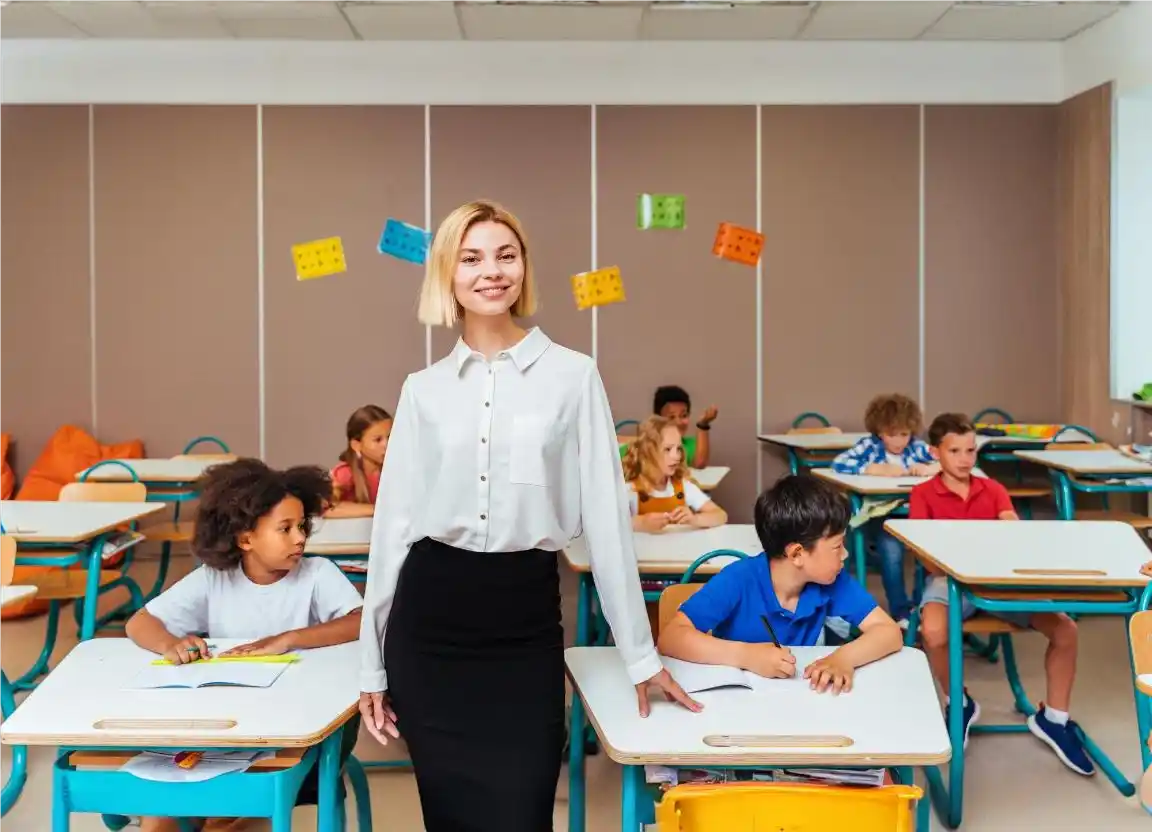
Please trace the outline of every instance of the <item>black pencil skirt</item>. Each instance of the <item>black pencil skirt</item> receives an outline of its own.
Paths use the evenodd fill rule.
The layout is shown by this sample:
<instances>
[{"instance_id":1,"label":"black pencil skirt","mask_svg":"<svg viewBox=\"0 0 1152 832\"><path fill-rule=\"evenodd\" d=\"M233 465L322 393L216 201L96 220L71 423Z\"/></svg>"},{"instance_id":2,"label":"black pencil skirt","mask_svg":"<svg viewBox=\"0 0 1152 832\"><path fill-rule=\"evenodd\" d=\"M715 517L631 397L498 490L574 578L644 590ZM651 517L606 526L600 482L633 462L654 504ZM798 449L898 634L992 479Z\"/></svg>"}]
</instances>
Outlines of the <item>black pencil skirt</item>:
<instances>
[{"instance_id":1,"label":"black pencil skirt","mask_svg":"<svg viewBox=\"0 0 1152 832\"><path fill-rule=\"evenodd\" d=\"M383 647L391 699L412 760L427 832L550 832L565 733L565 691L559 581L556 553L537 550L506 553L471 552L424 538L412 548L401 570Z\"/></svg>"}]
</instances>

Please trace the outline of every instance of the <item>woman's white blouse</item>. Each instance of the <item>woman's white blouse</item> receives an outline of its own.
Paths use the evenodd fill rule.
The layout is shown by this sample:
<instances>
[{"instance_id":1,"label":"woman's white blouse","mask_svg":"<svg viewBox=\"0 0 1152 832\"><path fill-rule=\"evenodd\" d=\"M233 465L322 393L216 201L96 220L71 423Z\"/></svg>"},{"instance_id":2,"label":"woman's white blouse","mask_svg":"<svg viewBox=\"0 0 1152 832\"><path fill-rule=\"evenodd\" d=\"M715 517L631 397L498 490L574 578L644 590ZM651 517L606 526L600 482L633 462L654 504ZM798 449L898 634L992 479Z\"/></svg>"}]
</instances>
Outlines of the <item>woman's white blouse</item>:
<instances>
[{"instance_id":1,"label":"woman's white blouse","mask_svg":"<svg viewBox=\"0 0 1152 832\"><path fill-rule=\"evenodd\" d=\"M582 532L586 536L593 574L607 620L634 684L650 678L663 668L653 644L638 575L626 489L622 474L614 425L602 380L591 358L554 343L539 329L532 329L519 343L488 360L459 341L451 354L429 368L409 376L403 386L383 468L375 512L361 635L361 690L382 691L388 689L382 647L399 573L412 545L426 537L473 552L504 552L537 549L560 551Z\"/></svg>"}]
</instances>

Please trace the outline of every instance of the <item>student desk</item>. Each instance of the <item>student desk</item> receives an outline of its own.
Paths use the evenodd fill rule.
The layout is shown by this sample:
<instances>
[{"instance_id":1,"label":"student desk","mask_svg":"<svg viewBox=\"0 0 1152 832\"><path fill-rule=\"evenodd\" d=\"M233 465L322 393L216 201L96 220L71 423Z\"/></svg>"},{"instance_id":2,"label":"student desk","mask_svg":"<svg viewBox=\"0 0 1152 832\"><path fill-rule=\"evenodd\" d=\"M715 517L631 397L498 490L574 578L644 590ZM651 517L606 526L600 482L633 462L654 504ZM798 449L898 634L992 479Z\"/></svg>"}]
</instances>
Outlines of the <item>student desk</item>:
<instances>
[{"instance_id":1,"label":"student desk","mask_svg":"<svg viewBox=\"0 0 1152 832\"><path fill-rule=\"evenodd\" d=\"M55 644L61 602L78 597L84 599L79 620L81 641L92 638L96 632L98 596L112 589L123 586L131 595L133 604L140 606L144 601L141 587L126 573L132 559L127 556L118 570L102 570L102 549L105 541L119 527L163 510L157 503L99 503L36 501L3 501L0 505L0 514L5 532L18 542L17 565L62 567L42 579L39 595L50 602L44 649L33 667L13 683L16 689L30 689L46 669ZM68 569L79 564L84 569Z\"/></svg>"},{"instance_id":2,"label":"student desk","mask_svg":"<svg viewBox=\"0 0 1152 832\"><path fill-rule=\"evenodd\" d=\"M574 708L581 700L610 759L622 765L622 832L637 832L643 819L651 822L651 807L644 789L644 765L739 767L885 767L894 769L898 780L911 785L913 767L934 767L949 760L951 750L930 668L923 653L911 647L857 671L852 692L838 696L816 693L801 676L803 667L834 648L792 648L797 658L797 678L772 681L770 691L723 689L693 695L705 708L698 714L654 696L649 718L639 718L634 690L618 652L613 648L577 647L566 650L567 671L575 690ZM707 738L733 735L762 737L806 735L849 738L850 744L827 747L745 747L708 745ZM570 820L570 832L583 829L584 774L582 757L570 770ZM917 814L917 830L928 832L928 800L923 800Z\"/></svg>"},{"instance_id":3,"label":"student desk","mask_svg":"<svg viewBox=\"0 0 1152 832\"><path fill-rule=\"evenodd\" d=\"M196 483L210 467L221 464L223 460L213 457L186 457L182 458L158 458L105 460L76 475L77 480L95 482L129 482L138 481L144 483L150 492L157 491L155 498L159 501L177 501L182 498L176 492L193 491Z\"/></svg>"},{"instance_id":4,"label":"student desk","mask_svg":"<svg viewBox=\"0 0 1152 832\"><path fill-rule=\"evenodd\" d=\"M753 556L763 550L752 524L726 524L708 529L686 529L682 527L669 527L665 531L653 534L634 531L633 537L640 575L654 579L677 580L705 554L716 551L729 550ZM597 611L597 599L586 538L582 536L573 540L562 552L569 568L579 574L576 645L581 646L591 644L593 625L606 638L608 629ZM711 576L733 561L736 556L719 556L701 564L697 572ZM657 601L659 595L646 592L646 601Z\"/></svg>"},{"instance_id":5,"label":"student desk","mask_svg":"<svg viewBox=\"0 0 1152 832\"><path fill-rule=\"evenodd\" d=\"M156 656L125 639L101 638L80 643L2 725L0 737L5 743L59 747L53 777L53 832L67 832L69 811L119 815L248 816L256 807L253 796L262 790L253 778L271 775L229 774L199 783L177 784L146 781L116 770L75 770L69 752L86 750L305 749L299 766L319 766L318 832L336 832L339 822L340 739L344 723L358 711L359 646L354 643L301 652L301 662L290 665L270 688L229 688L128 690L131 679ZM290 816L279 811L273 819L275 832L290 830ZM217 639L219 649L233 645Z\"/></svg>"},{"instance_id":6,"label":"student desk","mask_svg":"<svg viewBox=\"0 0 1152 832\"><path fill-rule=\"evenodd\" d=\"M1055 499L1059 516L1063 520L1073 520L1075 515L1075 492L1090 493L1152 493L1152 466L1114 449L1095 450L1058 450L1016 451L1015 455L1019 458L1040 464L1048 469L1053 482Z\"/></svg>"},{"instance_id":7,"label":"student desk","mask_svg":"<svg viewBox=\"0 0 1152 832\"><path fill-rule=\"evenodd\" d=\"M760 434L757 438L759 442L784 447L788 454L791 474L798 474L802 468L822 468L830 466L835 454L850 448L860 440L871 434L865 433L792 433L788 434ZM802 460L801 453L820 456L815 459L811 457Z\"/></svg>"},{"instance_id":8,"label":"student desk","mask_svg":"<svg viewBox=\"0 0 1152 832\"><path fill-rule=\"evenodd\" d=\"M709 492L715 489L732 469L726 466L710 466L705 468L693 468L689 470L690 475L702 491Z\"/></svg>"},{"instance_id":9,"label":"student desk","mask_svg":"<svg viewBox=\"0 0 1152 832\"><path fill-rule=\"evenodd\" d=\"M334 560L356 560L364 562L366 568L362 571L341 568L353 583L365 583L367 578L366 569L374 517L338 518L321 518L314 519L313 533L305 544L305 555L310 556L319 556Z\"/></svg>"},{"instance_id":10,"label":"student desk","mask_svg":"<svg viewBox=\"0 0 1152 832\"><path fill-rule=\"evenodd\" d=\"M18 745L13 747L11 767L0 798L0 816L7 814L19 797L27 778L27 753L25 745ZM18 603L37 594L37 587L10 585L1 587L0 606L5 608ZM0 700L3 718L6 722L15 710L14 689L5 673L0 670Z\"/></svg>"},{"instance_id":11,"label":"student desk","mask_svg":"<svg viewBox=\"0 0 1152 832\"><path fill-rule=\"evenodd\" d=\"M991 612L1061 612L1085 615L1122 615L1128 618L1138 609L1140 592L1149 581L1138 572L1149 554L1135 529L1121 522L889 520L884 526L926 565L947 576L949 588L949 624L950 700L960 702L963 695L963 657L961 598L967 596L979 610ZM932 798L942 818L952 827L960 826L962 818L964 767L962 710L953 708L949 726L953 750L947 787L936 770L929 773ZM1005 670L1019 712L1028 716L1034 712L1017 675L1011 638L1001 632L993 637L1003 646ZM1125 795L1134 794L1134 788L1096 744L1085 734L1085 748L1111 782ZM1026 725L976 725L971 732L1027 732ZM1141 737L1147 736L1148 725L1140 724ZM1143 723L1141 708L1137 707L1138 721Z\"/></svg>"}]
</instances>

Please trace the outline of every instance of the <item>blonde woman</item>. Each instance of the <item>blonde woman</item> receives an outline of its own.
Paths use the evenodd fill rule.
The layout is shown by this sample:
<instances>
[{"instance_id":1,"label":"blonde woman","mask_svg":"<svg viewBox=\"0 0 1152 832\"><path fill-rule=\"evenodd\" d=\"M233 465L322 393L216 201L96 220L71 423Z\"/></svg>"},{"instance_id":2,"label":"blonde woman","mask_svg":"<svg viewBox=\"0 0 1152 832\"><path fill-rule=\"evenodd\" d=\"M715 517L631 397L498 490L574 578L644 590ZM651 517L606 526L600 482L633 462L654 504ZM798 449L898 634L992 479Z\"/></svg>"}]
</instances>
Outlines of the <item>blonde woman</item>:
<instances>
[{"instance_id":1,"label":"blonde woman","mask_svg":"<svg viewBox=\"0 0 1152 832\"><path fill-rule=\"evenodd\" d=\"M629 496L633 530L652 533L661 531L669 525L709 528L727 523L727 513L708 497L690 477L686 464L681 432L677 424L670 419L654 416L641 423L636 441L630 445L623 462L625 478L631 488Z\"/></svg>"},{"instance_id":2,"label":"blonde woman","mask_svg":"<svg viewBox=\"0 0 1152 832\"><path fill-rule=\"evenodd\" d=\"M463 327L454 351L433 366L408 377L402 389L381 479L371 545L361 642L363 656L360 707L366 726L381 743L404 734L414 768L427 832L473 830L550 831L564 737L564 671L557 552L583 529L603 607L637 694L640 714L647 716L649 683L693 710L699 709L663 668L652 641L640 587L612 417L599 373L592 359L553 343L538 327L526 332L516 321L535 312L536 292L526 237L516 217L492 202L471 202L456 209L443 221L432 243L418 309L421 323Z\"/></svg>"}]
</instances>

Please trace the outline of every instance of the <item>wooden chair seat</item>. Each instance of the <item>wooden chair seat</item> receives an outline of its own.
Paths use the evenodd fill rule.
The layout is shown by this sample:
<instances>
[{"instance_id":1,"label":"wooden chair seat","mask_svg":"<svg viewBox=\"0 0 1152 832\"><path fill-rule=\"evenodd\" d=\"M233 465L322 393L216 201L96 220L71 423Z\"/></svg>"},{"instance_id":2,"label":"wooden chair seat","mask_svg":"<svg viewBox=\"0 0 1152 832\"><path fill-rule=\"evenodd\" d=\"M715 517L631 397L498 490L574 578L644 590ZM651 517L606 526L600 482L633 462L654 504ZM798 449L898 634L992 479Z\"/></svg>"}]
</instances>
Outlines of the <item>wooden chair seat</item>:
<instances>
[{"instance_id":1,"label":"wooden chair seat","mask_svg":"<svg viewBox=\"0 0 1152 832\"><path fill-rule=\"evenodd\" d=\"M1028 630L986 613L978 612L975 616L963 622L962 632L980 635L1007 634L1014 634L1028 632Z\"/></svg>"},{"instance_id":2,"label":"wooden chair seat","mask_svg":"<svg viewBox=\"0 0 1152 832\"><path fill-rule=\"evenodd\" d=\"M1052 491L1050 487L1036 486L1019 485L1015 486L1006 486L1009 496L1014 499L1035 499L1047 497L1051 495Z\"/></svg>"},{"instance_id":3,"label":"wooden chair seat","mask_svg":"<svg viewBox=\"0 0 1152 832\"><path fill-rule=\"evenodd\" d=\"M29 576L27 583L38 588L37 600L74 600L86 596L87 571L80 569L67 569L61 568ZM104 586L121 577L121 572L114 570L101 570L99 580L99 586Z\"/></svg>"},{"instance_id":4,"label":"wooden chair seat","mask_svg":"<svg viewBox=\"0 0 1152 832\"><path fill-rule=\"evenodd\" d=\"M1099 521L1106 520L1124 522L1140 530L1152 528L1152 517L1122 510L1077 510L1075 516L1077 520L1095 520Z\"/></svg>"},{"instance_id":5,"label":"wooden chair seat","mask_svg":"<svg viewBox=\"0 0 1152 832\"><path fill-rule=\"evenodd\" d=\"M139 530L146 536L149 541L164 543L190 542L193 538L194 526L194 521L185 521L177 522L167 521L144 526Z\"/></svg>"},{"instance_id":6,"label":"wooden chair seat","mask_svg":"<svg viewBox=\"0 0 1152 832\"><path fill-rule=\"evenodd\" d=\"M139 752L134 750L119 750L89 751L74 751L69 754L69 761L75 768L98 769L118 769L135 757ZM291 768L300 763L307 750L306 748L279 749L273 756L254 761L247 771L271 771Z\"/></svg>"}]
</instances>

